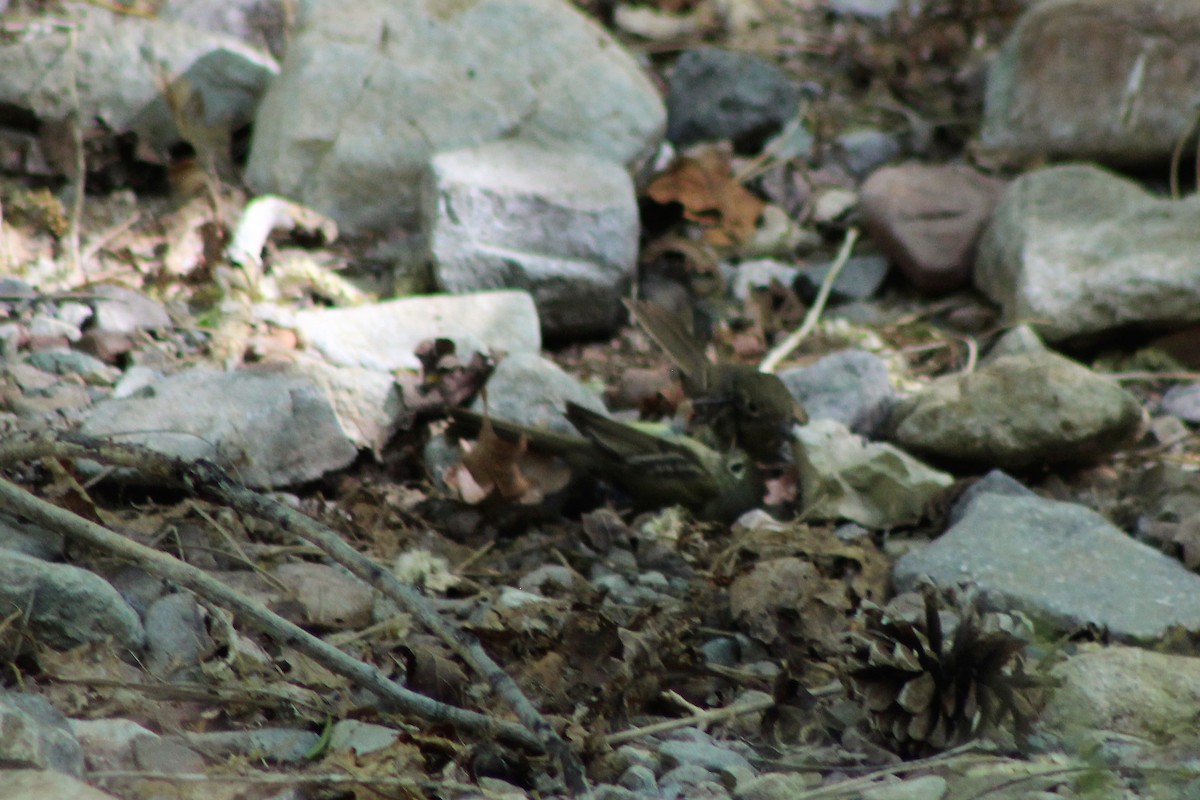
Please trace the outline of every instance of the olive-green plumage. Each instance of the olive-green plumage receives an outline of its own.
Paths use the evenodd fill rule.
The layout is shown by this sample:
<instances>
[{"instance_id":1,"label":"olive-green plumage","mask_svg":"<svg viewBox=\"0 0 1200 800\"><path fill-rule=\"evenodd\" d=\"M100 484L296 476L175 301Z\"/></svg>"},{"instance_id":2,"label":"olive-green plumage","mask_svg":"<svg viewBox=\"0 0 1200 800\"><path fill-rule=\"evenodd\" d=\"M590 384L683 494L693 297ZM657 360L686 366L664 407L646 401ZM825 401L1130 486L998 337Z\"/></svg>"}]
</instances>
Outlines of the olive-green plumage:
<instances>
[{"instance_id":1,"label":"olive-green plumage","mask_svg":"<svg viewBox=\"0 0 1200 800\"><path fill-rule=\"evenodd\" d=\"M700 345L676 316L659 305L649 302L626 301L626 305L634 319L670 358L678 372L685 393L692 401L695 413L692 423L693 432L711 439L718 447L732 445L742 449L759 462L778 462L792 438L792 425L807 423L807 415L777 375L761 372L751 365L712 362L707 359Z\"/></svg>"},{"instance_id":2,"label":"olive-green plumage","mask_svg":"<svg viewBox=\"0 0 1200 800\"><path fill-rule=\"evenodd\" d=\"M626 492L637 509L653 509L682 504L702 519L729 522L760 503L765 489L757 468L745 452L735 449L722 454L689 437L663 437L611 419L573 403L567 403L566 417L581 434L577 436L490 418L494 432L506 439L526 438L530 448L562 457L571 467L606 482ZM462 409L453 409L451 434L471 436L477 434L483 422L483 415Z\"/></svg>"}]
</instances>

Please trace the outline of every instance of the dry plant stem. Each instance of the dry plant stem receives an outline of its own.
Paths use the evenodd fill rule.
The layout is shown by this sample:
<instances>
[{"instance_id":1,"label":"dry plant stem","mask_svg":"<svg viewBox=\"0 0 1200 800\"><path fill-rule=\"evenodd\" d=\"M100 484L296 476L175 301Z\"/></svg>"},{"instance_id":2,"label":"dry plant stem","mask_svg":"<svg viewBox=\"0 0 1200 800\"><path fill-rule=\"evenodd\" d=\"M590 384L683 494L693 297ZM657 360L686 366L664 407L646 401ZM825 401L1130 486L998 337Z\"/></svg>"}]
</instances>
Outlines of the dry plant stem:
<instances>
[{"instance_id":1,"label":"dry plant stem","mask_svg":"<svg viewBox=\"0 0 1200 800\"><path fill-rule=\"evenodd\" d=\"M455 782L422 781L397 777L358 777L348 774L329 773L309 774L302 773L280 774L271 773L233 774L223 775L215 773L173 773L150 771L103 770L88 772L85 777L89 780L101 781L118 780L131 781L138 780L161 781L179 783L211 783L216 782L279 786L303 785L307 786L352 787L357 785L391 789L407 789L433 796L448 792L474 796L478 795L479 787Z\"/></svg>"},{"instance_id":2,"label":"dry plant stem","mask_svg":"<svg viewBox=\"0 0 1200 800\"><path fill-rule=\"evenodd\" d=\"M760 365L760 372L772 373L784 359L802 343L815 327L827 302L837 278L848 260L859 235L859 230L853 227L847 230L844 240L835 260L821 286L813 305L809 310L801 326L778 345L766 356Z\"/></svg>"},{"instance_id":3,"label":"dry plant stem","mask_svg":"<svg viewBox=\"0 0 1200 800\"><path fill-rule=\"evenodd\" d=\"M765 697L761 699L725 707L700 711L690 716L661 722L612 734L605 738L605 743L613 747L628 741L684 727L703 724L767 710L776 704L773 698ZM843 692L841 682L835 681L809 692L815 697L822 697Z\"/></svg>"},{"instance_id":4,"label":"dry plant stem","mask_svg":"<svg viewBox=\"0 0 1200 800\"><path fill-rule=\"evenodd\" d=\"M737 705L703 711L689 716L665 721L623 731L605 737L605 744L614 747L629 741L680 728L729 719L739 716L764 711L775 705L774 699L770 697Z\"/></svg>"},{"instance_id":5,"label":"dry plant stem","mask_svg":"<svg viewBox=\"0 0 1200 800\"><path fill-rule=\"evenodd\" d=\"M0 464L45 457L82 458L136 469L139 473L171 486L183 486L199 496L277 525L283 531L318 545L328 556L396 601L430 631L444 640L461 658L486 680L490 688L513 709L528 731L438 703L428 706L430 712L468 714L474 730L479 730L477 718L493 722L511 740L545 751L561 763L565 785L574 792L584 791L587 785L580 759L523 694L513 680L490 657L475 638L445 621L415 588L401 583L395 576L346 544L338 534L303 514L235 483L221 468L205 460L189 462L132 445L109 442L67 432L19 433L0 444ZM379 672L350 658L367 687L390 699L398 689ZM348 658L340 651L313 637L308 637L325 657ZM224 585L208 579L221 590L228 591ZM381 679L388 692L376 687ZM420 695L413 695L430 704L434 702ZM292 625L299 634L309 635Z\"/></svg>"},{"instance_id":6,"label":"dry plant stem","mask_svg":"<svg viewBox=\"0 0 1200 800\"><path fill-rule=\"evenodd\" d=\"M168 555L135 542L29 494L14 484L0 478L0 503L9 511L23 516L73 539L138 563L160 577L192 590L206 599L231 610L240 618L284 645L293 647L331 670L348 678L394 704L398 709L435 721L443 721L482 736L499 736L532 749L542 746L525 728L441 703L397 685L379 670L346 654L280 617L260 603L244 596L203 572Z\"/></svg>"},{"instance_id":7,"label":"dry plant stem","mask_svg":"<svg viewBox=\"0 0 1200 800\"><path fill-rule=\"evenodd\" d=\"M1129 372L1098 373L1118 382L1152 382L1161 380L1182 381L1191 381L1200 380L1200 372L1166 372L1133 371Z\"/></svg>"},{"instance_id":8,"label":"dry plant stem","mask_svg":"<svg viewBox=\"0 0 1200 800\"><path fill-rule=\"evenodd\" d=\"M112 242L132 228L141 218L140 212L135 211L123 221L108 228L89 240L83 248L81 257L85 263L89 261Z\"/></svg>"},{"instance_id":9,"label":"dry plant stem","mask_svg":"<svg viewBox=\"0 0 1200 800\"><path fill-rule=\"evenodd\" d=\"M68 87L70 104L72 109L71 136L75 159L74 166L75 170L72 205L69 217L67 241L68 252L73 279L84 277L85 269L80 247L80 229L85 195L86 175L86 161L84 148L82 127L83 123L78 90L78 27L73 25L69 29L68 59L70 74Z\"/></svg>"}]
</instances>

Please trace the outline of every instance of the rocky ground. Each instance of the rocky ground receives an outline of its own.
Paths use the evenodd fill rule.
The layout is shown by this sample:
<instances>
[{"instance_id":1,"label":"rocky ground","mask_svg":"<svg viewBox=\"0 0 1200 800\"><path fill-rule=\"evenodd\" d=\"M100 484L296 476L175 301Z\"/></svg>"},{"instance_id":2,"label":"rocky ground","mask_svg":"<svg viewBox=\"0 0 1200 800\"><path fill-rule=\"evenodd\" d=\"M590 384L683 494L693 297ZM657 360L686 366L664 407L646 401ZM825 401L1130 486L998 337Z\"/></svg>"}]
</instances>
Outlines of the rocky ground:
<instances>
[{"instance_id":1,"label":"rocky ground","mask_svg":"<svg viewBox=\"0 0 1200 800\"><path fill-rule=\"evenodd\" d=\"M652 5L540 0L306 2L31 3L0 4L0 642L0 760L5 798L595 797L600 798L1187 798L1200 796L1195 719L1200 708L1200 491L1195 478L1200 401L1195 114L1200 12L1189 0L663 0ZM628 297L649 299L691 321L710 358L774 372L806 415L738 518L644 500L651 472L628 459L598 482L539 441L448 427L451 408L570 435L567 407L678 431L689 408L665 354L624 312Z\"/></svg>"}]
</instances>

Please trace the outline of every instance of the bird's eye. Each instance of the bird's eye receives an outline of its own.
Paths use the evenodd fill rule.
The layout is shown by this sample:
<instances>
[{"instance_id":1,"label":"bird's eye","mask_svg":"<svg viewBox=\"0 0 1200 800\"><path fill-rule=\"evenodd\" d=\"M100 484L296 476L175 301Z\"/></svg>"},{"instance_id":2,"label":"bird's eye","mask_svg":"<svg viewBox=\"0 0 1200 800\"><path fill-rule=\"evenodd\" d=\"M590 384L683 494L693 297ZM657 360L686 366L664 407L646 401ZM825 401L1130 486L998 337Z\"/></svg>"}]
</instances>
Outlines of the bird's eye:
<instances>
[{"instance_id":1,"label":"bird's eye","mask_svg":"<svg viewBox=\"0 0 1200 800\"><path fill-rule=\"evenodd\" d=\"M744 413L753 416L757 416L760 411L759 404L751 397L747 396L743 398L742 409Z\"/></svg>"},{"instance_id":2,"label":"bird's eye","mask_svg":"<svg viewBox=\"0 0 1200 800\"><path fill-rule=\"evenodd\" d=\"M728 463L729 472L736 477L740 477L746 472L746 465L741 460Z\"/></svg>"}]
</instances>

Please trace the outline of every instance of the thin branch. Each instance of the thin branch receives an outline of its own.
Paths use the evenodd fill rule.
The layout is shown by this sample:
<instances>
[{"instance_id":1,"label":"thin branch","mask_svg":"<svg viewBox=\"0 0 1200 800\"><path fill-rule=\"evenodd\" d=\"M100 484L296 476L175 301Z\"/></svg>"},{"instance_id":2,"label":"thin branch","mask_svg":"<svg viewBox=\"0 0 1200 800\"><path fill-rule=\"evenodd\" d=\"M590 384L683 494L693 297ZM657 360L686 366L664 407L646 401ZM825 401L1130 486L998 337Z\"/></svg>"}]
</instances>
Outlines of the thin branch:
<instances>
[{"instance_id":1,"label":"thin branch","mask_svg":"<svg viewBox=\"0 0 1200 800\"><path fill-rule=\"evenodd\" d=\"M567 788L577 793L586 790L587 783L579 757L524 695L514 681L493 660L474 637L445 621L417 589L399 581L392 573L349 546L336 532L303 514L236 483L222 468L207 460L188 462L140 446L106 441L69 432L21 432L0 443L0 464L43 457L83 458L133 469L165 485L181 486L210 501L227 506L276 525L280 530L320 547L330 558L393 599L430 631L442 639L487 682L492 691L511 707L527 729L525 739L526 745L531 732L538 746L559 762ZM324 648L341 653L320 640L315 640ZM375 681L382 673L363 676Z\"/></svg>"},{"instance_id":2,"label":"thin branch","mask_svg":"<svg viewBox=\"0 0 1200 800\"><path fill-rule=\"evenodd\" d=\"M760 371L769 373L774 371L783 360L800 345L816 326L831 293L833 285L848 260L859 235L859 230L853 227L847 230L844 240L836 258L822 284L813 305L809 310L801 326L778 345L766 356L760 365Z\"/></svg>"},{"instance_id":3,"label":"thin branch","mask_svg":"<svg viewBox=\"0 0 1200 800\"><path fill-rule=\"evenodd\" d=\"M170 581L197 593L206 599L231 610L241 619L285 645L293 647L335 672L366 688L403 711L436 721L444 721L482 736L501 736L515 743L537 749L542 745L525 728L442 703L399 686L378 669L354 658L312 635L266 608L262 603L244 596L197 568L129 539L36 497L10 482L0 479L0 505L49 529L58 531L71 538L137 563Z\"/></svg>"},{"instance_id":4,"label":"thin branch","mask_svg":"<svg viewBox=\"0 0 1200 800\"><path fill-rule=\"evenodd\" d=\"M246 775L210 773L175 773L152 771L102 770L87 773L85 777L90 781L125 781L144 780L180 783L203 783L220 782L278 786L307 785L337 787L369 786L397 789L407 789L433 796L448 792L476 796L480 788L469 784L446 781L416 780L412 778L368 776L359 777L350 774L330 773L313 774L299 773L280 774L274 773L255 773Z\"/></svg>"},{"instance_id":5,"label":"thin branch","mask_svg":"<svg viewBox=\"0 0 1200 800\"><path fill-rule=\"evenodd\" d=\"M1167 371L1160 372L1148 371L1130 371L1128 372L1113 372L1109 373L1103 372L1099 374L1119 382L1152 382L1161 380L1180 381L1193 381L1200 380L1200 372L1180 371L1173 372Z\"/></svg>"},{"instance_id":6,"label":"thin branch","mask_svg":"<svg viewBox=\"0 0 1200 800\"><path fill-rule=\"evenodd\" d=\"M100 232L91 238L83 247L81 257L84 263L89 261L116 239L132 228L141 218L141 213L136 210L124 220Z\"/></svg>"},{"instance_id":7,"label":"thin branch","mask_svg":"<svg viewBox=\"0 0 1200 800\"><path fill-rule=\"evenodd\" d=\"M730 719L740 716L764 711L775 705L774 698L765 697L760 699L736 705L703 711L684 717L664 721L611 734L605 738L605 744L612 747L631 741L675 729Z\"/></svg>"}]
</instances>

